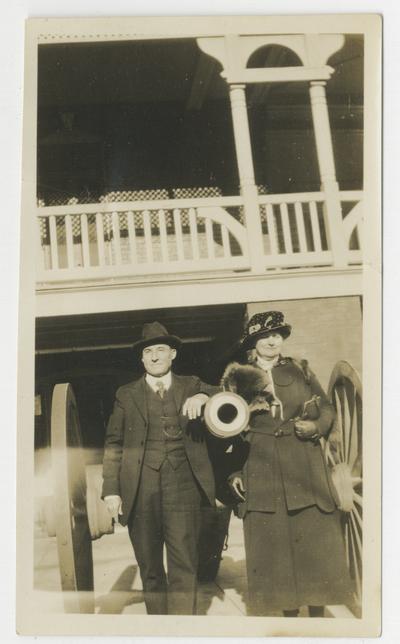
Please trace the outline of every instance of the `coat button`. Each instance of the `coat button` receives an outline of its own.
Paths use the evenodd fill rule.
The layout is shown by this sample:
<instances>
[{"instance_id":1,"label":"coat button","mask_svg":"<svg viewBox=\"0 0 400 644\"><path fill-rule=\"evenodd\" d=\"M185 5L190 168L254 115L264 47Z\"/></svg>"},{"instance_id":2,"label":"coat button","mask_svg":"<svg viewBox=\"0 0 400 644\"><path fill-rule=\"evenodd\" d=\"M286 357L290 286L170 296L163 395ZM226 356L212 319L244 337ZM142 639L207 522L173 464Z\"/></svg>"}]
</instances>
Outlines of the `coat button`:
<instances>
[{"instance_id":1,"label":"coat button","mask_svg":"<svg viewBox=\"0 0 400 644\"><path fill-rule=\"evenodd\" d=\"M275 437L281 437L283 435L283 431L284 430L280 429L274 432Z\"/></svg>"}]
</instances>

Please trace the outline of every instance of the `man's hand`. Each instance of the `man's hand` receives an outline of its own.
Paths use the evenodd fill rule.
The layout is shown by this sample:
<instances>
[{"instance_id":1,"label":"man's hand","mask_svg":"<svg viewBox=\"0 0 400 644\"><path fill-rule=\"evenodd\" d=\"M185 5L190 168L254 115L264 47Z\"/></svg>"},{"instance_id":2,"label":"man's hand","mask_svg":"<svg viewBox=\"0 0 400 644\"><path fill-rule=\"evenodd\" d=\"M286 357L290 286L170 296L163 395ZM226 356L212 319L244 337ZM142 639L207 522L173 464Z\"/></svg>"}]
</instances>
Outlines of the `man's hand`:
<instances>
[{"instance_id":1,"label":"man's hand","mask_svg":"<svg viewBox=\"0 0 400 644\"><path fill-rule=\"evenodd\" d=\"M119 517L122 513L122 501L120 496L116 495L112 495L104 497L104 502L106 505L107 509L111 516L117 522L119 522Z\"/></svg>"},{"instance_id":2,"label":"man's hand","mask_svg":"<svg viewBox=\"0 0 400 644\"><path fill-rule=\"evenodd\" d=\"M245 499L245 490L242 478L240 475L235 475L231 477L230 477L228 481L230 487L233 492L239 499L244 501Z\"/></svg>"},{"instance_id":3,"label":"man's hand","mask_svg":"<svg viewBox=\"0 0 400 644\"><path fill-rule=\"evenodd\" d=\"M319 433L315 424L313 420L296 420L294 425L296 434L299 438L304 440L311 439L316 439L319 437Z\"/></svg>"},{"instance_id":4,"label":"man's hand","mask_svg":"<svg viewBox=\"0 0 400 644\"><path fill-rule=\"evenodd\" d=\"M183 406L182 411L183 415L187 415L189 419L193 419L197 418L201 416L203 406L205 405L209 398L208 394L199 393L191 397L187 398Z\"/></svg>"}]
</instances>

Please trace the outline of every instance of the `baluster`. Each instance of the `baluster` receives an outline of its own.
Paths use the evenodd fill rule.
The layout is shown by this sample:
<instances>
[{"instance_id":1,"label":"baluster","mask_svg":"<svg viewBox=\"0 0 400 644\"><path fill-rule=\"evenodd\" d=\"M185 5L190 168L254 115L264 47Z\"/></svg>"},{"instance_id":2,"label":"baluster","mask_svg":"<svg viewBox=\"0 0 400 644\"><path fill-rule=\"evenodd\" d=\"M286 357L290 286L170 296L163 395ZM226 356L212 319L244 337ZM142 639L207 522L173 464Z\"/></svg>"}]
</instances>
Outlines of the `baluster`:
<instances>
[{"instance_id":1,"label":"baluster","mask_svg":"<svg viewBox=\"0 0 400 644\"><path fill-rule=\"evenodd\" d=\"M134 214L132 211L128 211L127 214L128 230L129 244L130 256L130 260L131 264L137 264L136 239L136 234L134 220Z\"/></svg>"},{"instance_id":2,"label":"baluster","mask_svg":"<svg viewBox=\"0 0 400 644\"><path fill-rule=\"evenodd\" d=\"M37 233L36 237L37 241L37 257L38 265L39 269L45 269L49 268L47 265L44 241L42 235L42 224L44 228L45 222L45 218L37 217Z\"/></svg>"},{"instance_id":3,"label":"baluster","mask_svg":"<svg viewBox=\"0 0 400 644\"><path fill-rule=\"evenodd\" d=\"M229 238L229 234L226 226L225 225L221 225L222 242L223 250L223 256L226 257L231 257L231 251Z\"/></svg>"},{"instance_id":4,"label":"baluster","mask_svg":"<svg viewBox=\"0 0 400 644\"><path fill-rule=\"evenodd\" d=\"M205 219L206 238L207 246L207 253L208 257L213 258L215 257L215 253L213 233L213 225L211 220L207 217Z\"/></svg>"},{"instance_id":5,"label":"baluster","mask_svg":"<svg viewBox=\"0 0 400 644\"><path fill-rule=\"evenodd\" d=\"M198 238L197 221L196 212L194 208L190 208L189 211L190 236L192 252L193 260L197 260L200 259L199 242Z\"/></svg>"},{"instance_id":6,"label":"baluster","mask_svg":"<svg viewBox=\"0 0 400 644\"><path fill-rule=\"evenodd\" d=\"M360 205L361 215L358 220L354 229L357 233L358 245L359 250L363 250L363 217L361 207L362 209L362 202L360 202ZM350 236L348 242L349 244L351 235Z\"/></svg>"},{"instance_id":7,"label":"baluster","mask_svg":"<svg viewBox=\"0 0 400 644\"><path fill-rule=\"evenodd\" d=\"M111 222L110 220L111 218L109 214L105 214L104 224L105 223L106 224L107 240L107 253L108 265L112 266L113 262L113 247L112 249L113 238L111 230Z\"/></svg>"},{"instance_id":8,"label":"baluster","mask_svg":"<svg viewBox=\"0 0 400 644\"><path fill-rule=\"evenodd\" d=\"M299 247L300 253L305 253L308 251L307 247L307 243L305 229L303 208L301 202L295 202L295 213L298 233L299 241Z\"/></svg>"},{"instance_id":9,"label":"baluster","mask_svg":"<svg viewBox=\"0 0 400 644\"><path fill-rule=\"evenodd\" d=\"M90 259L89 240L88 225L88 221L87 214L83 213L80 217L81 227L82 252L83 266L90 266Z\"/></svg>"},{"instance_id":10,"label":"baluster","mask_svg":"<svg viewBox=\"0 0 400 644\"><path fill-rule=\"evenodd\" d=\"M166 263L169 259L168 254L168 243L166 223L166 218L164 210L160 209L158 212L158 216L160 236L160 241L162 261Z\"/></svg>"},{"instance_id":11,"label":"baluster","mask_svg":"<svg viewBox=\"0 0 400 644\"><path fill-rule=\"evenodd\" d=\"M293 252L289 219L288 208L286 203L280 203L280 209L282 224L283 234L284 238L285 250L286 254L292 254Z\"/></svg>"},{"instance_id":12,"label":"baluster","mask_svg":"<svg viewBox=\"0 0 400 644\"><path fill-rule=\"evenodd\" d=\"M268 203L266 207L266 213L268 229L269 238L270 242L271 254L274 255L278 254L279 252L277 241L277 235L274 212L272 204Z\"/></svg>"},{"instance_id":13,"label":"baluster","mask_svg":"<svg viewBox=\"0 0 400 644\"><path fill-rule=\"evenodd\" d=\"M310 201L310 210L312 231L314 243L314 248L315 252L319 252L322 250L320 229L319 224L317 206L315 201Z\"/></svg>"},{"instance_id":14,"label":"baluster","mask_svg":"<svg viewBox=\"0 0 400 644\"><path fill-rule=\"evenodd\" d=\"M96 213L96 224L97 244L99 264L100 266L104 266L106 264L105 257L104 233L103 222L103 213Z\"/></svg>"},{"instance_id":15,"label":"baluster","mask_svg":"<svg viewBox=\"0 0 400 644\"><path fill-rule=\"evenodd\" d=\"M142 215L143 217L144 235L145 239L146 257L148 263L152 263L154 261L153 256L152 238L151 227L150 213L148 210L144 210Z\"/></svg>"},{"instance_id":16,"label":"baluster","mask_svg":"<svg viewBox=\"0 0 400 644\"><path fill-rule=\"evenodd\" d=\"M118 265L122 264L121 244L120 241L120 227L119 216L118 212L112 212L112 225L114 245L115 260L114 264Z\"/></svg>"},{"instance_id":17,"label":"baluster","mask_svg":"<svg viewBox=\"0 0 400 644\"><path fill-rule=\"evenodd\" d=\"M74 257L73 240L72 217L68 213L65 217L66 244L67 254L67 268L74 268Z\"/></svg>"},{"instance_id":18,"label":"baluster","mask_svg":"<svg viewBox=\"0 0 400 644\"><path fill-rule=\"evenodd\" d=\"M58 253L58 249L57 230L56 218L54 215L50 215L49 218L50 247L51 251L51 269L59 269Z\"/></svg>"},{"instance_id":19,"label":"baluster","mask_svg":"<svg viewBox=\"0 0 400 644\"><path fill-rule=\"evenodd\" d=\"M184 260L184 256L183 237L182 232L181 211L178 209L174 209L173 213L175 233L176 237L177 250L177 254L178 260Z\"/></svg>"}]
</instances>

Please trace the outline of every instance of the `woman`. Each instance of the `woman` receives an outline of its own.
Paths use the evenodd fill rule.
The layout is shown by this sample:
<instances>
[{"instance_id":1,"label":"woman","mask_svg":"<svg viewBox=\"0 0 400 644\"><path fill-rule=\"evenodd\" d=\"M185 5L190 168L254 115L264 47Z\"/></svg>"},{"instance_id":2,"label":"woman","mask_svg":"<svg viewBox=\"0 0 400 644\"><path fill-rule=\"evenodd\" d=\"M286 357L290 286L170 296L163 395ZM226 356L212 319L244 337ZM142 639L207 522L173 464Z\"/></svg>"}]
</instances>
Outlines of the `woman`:
<instances>
[{"instance_id":1,"label":"woman","mask_svg":"<svg viewBox=\"0 0 400 644\"><path fill-rule=\"evenodd\" d=\"M246 439L248 452L242 471L230 475L231 488L240 500L239 515L244 518L244 530L250 609L252 615L267 615L281 609L286 616L297 616L300 606L308 605L310 616L323 616L325 604L350 604L352 596L352 585L347 568L336 493L327 470L319 439L329 434L334 418L334 411L314 374L308 368L306 361L299 362L281 355L282 345L291 332L291 326L285 323L283 314L277 310L254 315L250 320L241 342L242 349L252 350L249 362L259 369L266 371L272 382L273 399L268 411L262 408L252 414Z\"/></svg>"}]
</instances>

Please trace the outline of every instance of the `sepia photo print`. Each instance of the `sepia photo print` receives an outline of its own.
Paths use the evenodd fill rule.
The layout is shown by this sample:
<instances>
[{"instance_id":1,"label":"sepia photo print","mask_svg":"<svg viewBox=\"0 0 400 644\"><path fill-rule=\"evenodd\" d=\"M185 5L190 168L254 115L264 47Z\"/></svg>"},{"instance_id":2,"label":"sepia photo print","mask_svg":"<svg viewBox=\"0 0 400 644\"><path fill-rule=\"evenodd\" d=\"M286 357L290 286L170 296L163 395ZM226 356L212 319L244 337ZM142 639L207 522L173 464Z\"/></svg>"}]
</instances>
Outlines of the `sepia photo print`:
<instances>
[{"instance_id":1,"label":"sepia photo print","mask_svg":"<svg viewBox=\"0 0 400 644\"><path fill-rule=\"evenodd\" d=\"M379 170L381 25L378 15L332 15L70 19L30 19L26 26L19 380L17 629L25 635L266 635L374 636L380 629L380 246Z\"/></svg>"}]
</instances>

